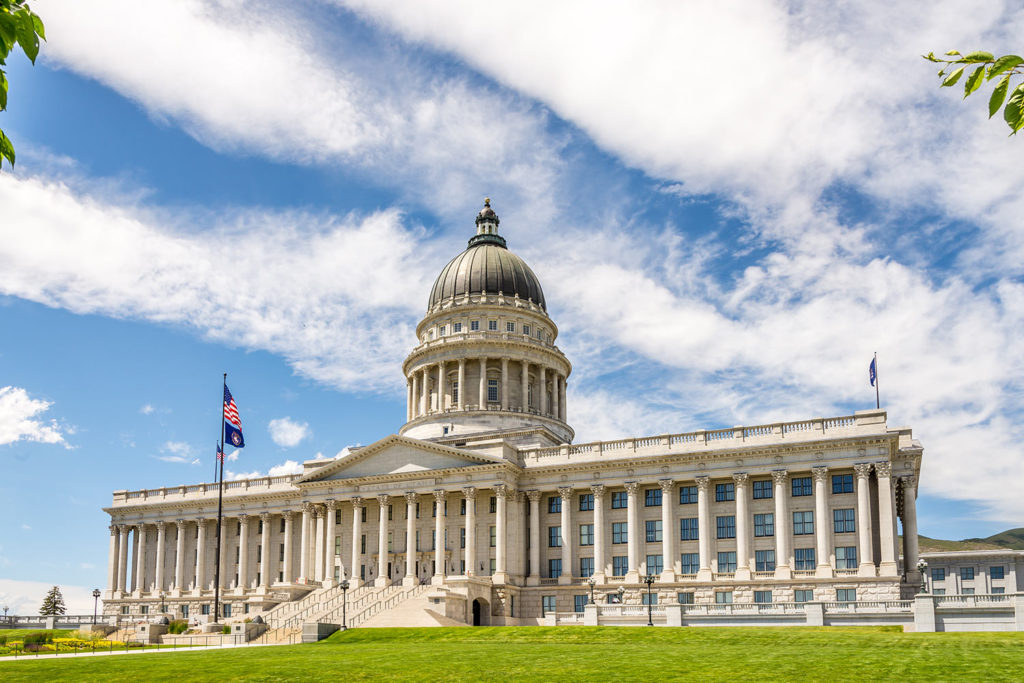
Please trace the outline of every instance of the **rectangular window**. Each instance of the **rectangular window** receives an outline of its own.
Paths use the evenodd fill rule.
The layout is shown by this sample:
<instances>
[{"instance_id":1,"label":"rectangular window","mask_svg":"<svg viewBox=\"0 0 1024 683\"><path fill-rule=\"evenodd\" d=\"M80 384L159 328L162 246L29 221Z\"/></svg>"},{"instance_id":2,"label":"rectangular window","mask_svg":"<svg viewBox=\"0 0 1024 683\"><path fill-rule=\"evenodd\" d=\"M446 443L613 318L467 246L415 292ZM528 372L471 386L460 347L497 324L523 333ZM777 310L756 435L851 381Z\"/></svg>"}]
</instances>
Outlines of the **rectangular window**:
<instances>
[{"instance_id":1,"label":"rectangular window","mask_svg":"<svg viewBox=\"0 0 1024 683\"><path fill-rule=\"evenodd\" d=\"M794 602L799 603L810 602L814 600L813 594L813 590L807 589L798 589L794 591Z\"/></svg>"},{"instance_id":2,"label":"rectangular window","mask_svg":"<svg viewBox=\"0 0 1024 683\"><path fill-rule=\"evenodd\" d=\"M854 489L853 486L853 474L841 474L839 475L832 475L832 494L852 493Z\"/></svg>"},{"instance_id":3,"label":"rectangular window","mask_svg":"<svg viewBox=\"0 0 1024 683\"><path fill-rule=\"evenodd\" d=\"M498 321L496 320L489 320L488 323L488 330L490 331L494 331L496 332L498 328Z\"/></svg>"},{"instance_id":4,"label":"rectangular window","mask_svg":"<svg viewBox=\"0 0 1024 683\"><path fill-rule=\"evenodd\" d=\"M489 513L494 514L496 513L496 500L497 500L496 496L491 496L489 500Z\"/></svg>"},{"instance_id":5,"label":"rectangular window","mask_svg":"<svg viewBox=\"0 0 1024 683\"><path fill-rule=\"evenodd\" d=\"M662 505L662 490L659 488L652 488L650 489L645 489L645 507L658 507Z\"/></svg>"},{"instance_id":6,"label":"rectangular window","mask_svg":"<svg viewBox=\"0 0 1024 683\"><path fill-rule=\"evenodd\" d=\"M626 522L616 522L612 524L612 544L625 544L628 540L628 526Z\"/></svg>"},{"instance_id":7,"label":"rectangular window","mask_svg":"<svg viewBox=\"0 0 1024 683\"><path fill-rule=\"evenodd\" d=\"M857 548L854 546L835 547L836 559L836 569L857 569Z\"/></svg>"},{"instance_id":8,"label":"rectangular window","mask_svg":"<svg viewBox=\"0 0 1024 683\"><path fill-rule=\"evenodd\" d=\"M470 330L473 331L479 331L480 327L480 322L477 320L472 320L470 323Z\"/></svg>"},{"instance_id":9,"label":"rectangular window","mask_svg":"<svg viewBox=\"0 0 1024 683\"><path fill-rule=\"evenodd\" d=\"M366 524L367 520L367 506L364 505L361 509L361 522Z\"/></svg>"},{"instance_id":10,"label":"rectangular window","mask_svg":"<svg viewBox=\"0 0 1024 683\"><path fill-rule=\"evenodd\" d=\"M1004 594L1005 592L1005 587L992 587L991 589L991 593L994 594ZM937 595L938 591L938 590L934 591Z\"/></svg>"},{"instance_id":11,"label":"rectangular window","mask_svg":"<svg viewBox=\"0 0 1024 683\"><path fill-rule=\"evenodd\" d=\"M834 533L853 533L856 531L855 526L855 512L853 508L848 509L837 509L833 510L834 522Z\"/></svg>"},{"instance_id":12,"label":"rectangular window","mask_svg":"<svg viewBox=\"0 0 1024 683\"><path fill-rule=\"evenodd\" d=\"M262 535L263 533L264 526L263 519L259 519L258 521L257 534Z\"/></svg>"},{"instance_id":13,"label":"rectangular window","mask_svg":"<svg viewBox=\"0 0 1024 683\"><path fill-rule=\"evenodd\" d=\"M341 509L336 509L335 512L335 524L341 524L342 522L342 513Z\"/></svg>"},{"instance_id":14,"label":"rectangular window","mask_svg":"<svg viewBox=\"0 0 1024 683\"><path fill-rule=\"evenodd\" d=\"M678 604L695 604L695 592L681 592L677 594L677 600Z\"/></svg>"},{"instance_id":15,"label":"rectangular window","mask_svg":"<svg viewBox=\"0 0 1024 683\"><path fill-rule=\"evenodd\" d=\"M496 570L496 562L495 558L491 558L489 562L489 575L493 576Z\"/></svg>"},{"instance_id":16,"label":"rectangular window","mask_svg":"<svg viewBox=\"0 0 1024 683\"><path fill-rule=\"evenodd\" d=\"M549 576L551 578L557 578L561 576L562 570L562 562L560 558L552 558L548 560Z\"/></svg>"},{"instance_id":17,"label":"rectangular window","mask_svg":"<svg viewBox=\"0 0 1024 683\"><path fill-rule=\"evenodd\" d=\"M144 605L140 607L140 613L143 615L148 615L149 611L149 607L145 605Z\"/></svg>"},{"instance_id":18,"label":"rectangular window","mask_svg":"<svg viewBox=\"0 0 1024 683\"><path fill-rule=\"evenodd\" d=\"M774 536L774 513L754 514L754 533L755 537L769 537Z\"/></svg>"},{"instance_id":19,"label":"rectangular window","mask_svg":"<svg viewBox=\"0 0 1024 683\"><path fill-rule=\"evenodd\" d=\"M460 528L460 548L463 549L466 547L466 529L464 526Z\"/></svg>"},{"instance_id":20,"label":"rectangular window","mask_svg":"<svg viewBox=\"0 0 1024 683\"><path fill-rule=\"evenodd\" d=\"M628 572L628 556L613 556L612 560L613 570L613 576L625 576Z\"/></svg>"},{"instance_id":21,"label":"rectangular window","mask_svg":"<svg viewBox=\"0 0 1024 683\"><path fill-rule=\"evenodd\" d=\"M646 542L650 543L662 541L662 520L645 520Z\"/></svg>"},{"instance_id":22,"label":"rectangular window","mask_svg":"<svg viewBox=\"0 0 1024 683\"><path fill-rule=\"evenodd\" d=\"M776 561L775 558L775 550L755 550L755 571L764 572L770 572L775 570Z\"/></svg>"},{"instance_id":23,"label":"rectangular window","mask_svg":"<svg viewBox=\"0 0 1024 683\"><path fill-rule=\"evenodd\" d=\"M548 499L548 513L560 513L561 509L562 501L560 496L549 496Z\"/></svg>"},{"instance_id":24,"label":"rectangular window","mask_svg":"<svg viewBox=\"0 0 1024 683\"><path fill-rule=\"evenodd\" d=\"M460 322L455 322L457 323L453 323L453 333L458 333L462 332L462 323Z\"/></svg>"},{"instance_id":25,"label":"rectangular window","mask_svg":"<svg viewBox=\"0 0 1024 683\"><path fill-rule=\"evenodd\" d=\"M189 605L187 604L184 604L180 605L180 612L183 618L188 618L189 614Z\"/></svg>"},{"instance_id":26,"label":"rectangular window","mask_svg":"<svg viewBox=\"0 0 1024 683\"><path fill-rule=\"evenodd\" d=\"M453 398L451 399L453 404L457 404L459 400L459 385L458 381L452 381L451 385L452 387L451 393Z\"/></svg>"},{"instance_id":27,"label":"rectangular window","mask_svg":"<svg viewBox=\"0 0 1024 683\"><path fill-rule=\"evenodd\" d=\"M856 593L856 589L837 589L837 595L836 599L840 602L854 602L857 600Z\"/></svg>"},{"instance_id":28,"label":"rectangular window","mask_svg":"<svg viewBox=\"0 0 1024 683\"><path fill-rule=\"evenodd\" d=\"M549 529L549 547L562 547L561 527L559 526L551 526Z\"/></svg>"},{"instance_id":29,"label":"rectangular window","mask_svg":"<svg viewBox=\"0 0 1024 683\"><path fill-rule=\"evenodd\" d=\"M989 568L989 574L991 579L999 580L1004 579L1005 575L1005 566L993 566Z\"/></svg>"},{"instance_id":30,"label":"rectangular window","mask_svg":"<svg viewBox=\"0 0 1024 683\"><path fill-rule=\"evenodd\" d=\"M715 591L715 602L718 604L731 604L733 601L733 595L732 591Z\"/></svg>"},{"instance_id":31,"label":"rectangular window","mask_svg":"<svg viewBox=\"0 0 1024 683\"><path fill-rule=\"evenodd\" d=\"M578 595L574 595L574 611L578 613L582 613L585 611L585 607L589 601L589 596L585 594L581 595L576 594Z\"/></svg>"},{"instance_id":32,"label":"rectangular window","mask_svg":"<svg viewBox=\"0 0 1024 683\"><path fill-rule=\"evenodd\" d=\"M971 587L964 587L961 591L963 595L974 595L975 593L975 588Z\"/></svg>"},{"instance_id":33,"label":"rectangular window","mask_svg":"<svg viewBox=\"0 0 1024 683\"><path fill-rule=\"evenodd\" d=\"M548 595L546 596L542 596L542 616L548 613L552 613L556 611L556 596L552 595Z\"/></svg>"},{"instance_id":34,"label":"rectangular window","mask_svg":"<svg viewBox=\"0 0 1024 683\"><path fill-rule=\"evenodd\" d=\"M439 328L439 336L445 336L446 334L446 326L442 324Z\"/></svg>"},{"instance_id":35,"label":"rectangular window","mask_svg":"<svg viewBox=\"0 0 1024 683\"><path fill-rule=\"evenodd\" d=\"M699 553L681 553L681 566L680 570L682 574L697 574L699 570Z\"/></svg>"},{"instance_id":36,"label":"rectangular window","mask_svg":"<svg viewBox=\"0 0 1024 683\"><path fill-rule=\"evenodd\" d=\"M283 562L284 561L285 551L285 545L280 543L279 548L279 562Z\"/></svg>"},{"instance_id":37,"label":"rectangular window","mask_svg":"<svg viewBox=\"0 0 1024 683\"><path fill-rule=\"evenodd\" d=\"M529 336L531 332L531 329L529 325L525 324L524 324L522 328L523 330L523 334L527 336Z\"/></svg>"},{"instance_id":38,"label":"rectangular window","mask_svg":"<svg viewBox=\"0 0 1024 683\"><path fill-rule=\"evenodd\" d=\"M465 516L466 512L467 502L465 498L464 498L460 500L460 516Z\"/></svg>"},{"instance_id":39,"label":"rectangular window","mask_svg":"<svg viewBox=\"0 0 1024 683\"><path fill-rule=\"evenodd\" d=\"M496 547L496 526L489 526L489 547L494 548Z\"/></svg>"},{"instance_id":40,"label":"rectangular window","mask_svg":"<svg viewBox=\"0 0 1024 683\"><path fill-rule=\"evenodd\" d=\"M816 568L815 548L796 548L794 551L795 570L812 570Z\"/></svg>"},{"instance_id":41,"label":"rectangular window","mask_svg":"<svg viewBox=\"0 0 1024 683\"><path fill-rule=\"evenodd\" d=\"M717 529L717 539L726 539L735 538L735 516L720 516L716 517Z\"/></svg>"},{"instance_id":42,"label":"rectangular window","mask_svg":"<svg viewBox=\"0 0 1024 683\"><path fill-rule=\"evenodd\" d=\"M506 331L512 334L515 330L515 323L513 322L507 322L506 325Z\"/></svg>"},{"instance_id":43,"label":"rectangular window","mask_svg":"<svg viewBox=\"0 0 1024 683\"><path fill-rule=\"evenodd\" d=\"M628 496L626 491L618 491L616 492L612 492L611 509L626 509L628 506Z\"/></svg>"},{"instance_id":44,"label":"rectangular window","mask_svg":"<svg viewBox=\"0 0 1024 683\"><path fill-rule=\"evenodd\" d=\"M722 484L716 484L715 497L716 502L735 501L735 483L724 483Z\"/></svg>"},{"instance_id":45,"label":"rectangular window","mask_svg":"<svg viewBox=\"0 0 1024 683\"><path fill-rule=\"evenodd\" d=\"M973 580L975 577L975 567L962 567L960 572L962 580Z\"/></svg>"},{"instance_id":46,"label":"rectangular window","mask_svg":"<svg viewBox=\"0 0 1024 683\"><path fill-rule=\"evenodd\" d=\"M580 576L586 578L592 576L594 572L594 557L580 557Z\"/></svg>"},{"instance_id":47,"label":"rectangular window","mask_svg":"<svg viewBox=\"0 0 1024 683\"><path fill-rule=\"evenodd\" d=\"M717 552L718 566L717 571L720 573L732 573L736 571L736 551L730 551L726 552Z\"/></svg>"},{"instance_id":48,"label":"rectangular window","mask_svg":"<svg viewBox=\"0 0 1024 683\"><path fill-rule=\"evenodd\" d=\"M581 494L579 497L579 511L590 511L594 510L594 498L593 494Z\"/></svg>"},{"instance_id":49,"label":"rectangular window","mask_svg":"<svg viewBox=\"0 0 1024 683\"><path fill-rule=\"evenodd\" d=\"M813 494L812 487L812 479L809 477L800 477L791 479L792 487L792 496L797 497L806 496L810 496Z\"/></svg>"},{"instance_id":50,"label":"rectangular window","mask_svg":"<svg viewBox=\"0 0 1024 683\"><path fill-rule=\"evenodd\" d=\"M814 515L813 511L798 511L793 513L793 535L809 535L814 533Z\"/></svg>"},{"instance_id":51,"label":"rectangular window","mask_svg":"<svg viewBox=\"0 0 1024 683\"><path fill-rule=\"evenodd\" d=\"M658 593L653 593L643 592L641 595L641 601L642 605L658 605Z\"/></svg>"},{"instance_id":52,"label":"rectangular window","mask_svg":"<svg viewBox=\"0 0 1024 683\"><path fill-rule=\"evenodd\" d=\"M941 568L932 568L931 572L931 576L933 581L941 581L945 580L945 576L946 572L945 568L939 567Z\"/></svg>"},{"instance_id":53,"label":"rectangular window","mask_svg":"<svg viewBox=\"0 0 1024 683\"><path fill-rule=\"evenodd\" d=\"M679 504L696 504L698 499L698 488L695 486L682 486L679 490Z\"/></svg>"},{"instance_id":54,"label":"rectangular window","mask_svg":"<svg viewBox=\"0 0 1024 683\"><path fill-rule=\"evenodd\" d=\"M223 604L223 617L232 617L232 604Z\"/></svg>"},{"instance_id":55,"label":"rectangular window","mask_svg":"<svg viewBox=\"0 0 1024 683\"><path fill-rule=\"evenodd\" d=\"M498 379L488 379L487 384L487 394L489 402L496 402L499 400L498 395Z\"/></svg>"},{"instance_id":56,"label":"rectangular window","mask_svg":"<svg viewBox=\"0 0 1024 683\"><path fill-rule=\"evenodd\" d=\"M208 604L205 604L201 605L201 614L204 615L209 615L210 613L210 605ZM127 607L124 607L125 610L127 610Z\"/></svg>"},{"instance_id":57,"label":"rectangular window","mask_svg":"<svg viewBox=\"0 0 1024 683\"><path fill-rule=\"evenodd\" d=\"M286 529L286 522L283 516L280 521L280 533L284 533Z\"/></svg>"},{"instance_id":58,"label":"rectangular window","mask_svg":"<svg viewBox=\"0 0 1024 683\"><path fill-rule=\"evenodd\" d=\"M366 552L366 536L364 533L362 536L361 534L360 548L361 548L360 552L363 554L367 553Z\"/></svg>"},{"instance_id":59,"label":"rectangular window","mask_svg":"<svg viewBox=\"0 0 1024 683\"><path fill-rule=\"evenodd\" d=\"M773 497L773 484L772 480L755 480L753 483L753 499L769 499Z\"/></svg>"},{"instance_id":60,"label":"rectangular window","mask_svg":"<svg viewBox=\"0 0 1024 683\"><path fill-rule=\"evenodd\" d=\"M942 588L936 588L932 590L932 594L935 595L945 595L946 593L946 589Z\"/></svg>"},{"instance_id":61,"label":"rectangular window","mask_svg":"<svg viewBox=\"0 0 1024 683\"><path fill-rule=\"evenodd\" d=\"M262 545L256 545L256 561L257 565L262 562ZM340 540L337 537L336 540ZM259 585L259 582L256 583Z\"/></svg>"},{"instance_id":62,"label":"rectangular window","mask_svg":"<svg viewBox=\"0 0 1024 683\"><path fill-rule=\"evenodd\" d=\"M682 518L680 521L680 540L686 541L699 540L699 525L698 518Z\"/></svg>"},{"instance_id":63,"label":"rectangular window","mask_svg":"<svg viewBox=\"0 0 1024 683\"><path fill-rule=\"evenodd\" d=\"M663 556L659 554L654 555L646 555L646 566L648 574L660 574L663 570Z\"/></svg>"},{"instance_id":64,"label":"rectangular window","mask_svg":"<svg viewBox=\"0 0 1024 683\"><path fill-rule=\"evenodd\" d=\"M389 505L388 508L388 515L387 517L388 521L393 521L393 517L394 507L393 505Z\"/></svg>"},{"instance_id":65,"label":"rectangular window","mask_svg":"<svg viewBox=\"0 0 1024 683\"><path fill-rule=\"evenodd\" d=\"M590 546L594 544L594 524L583 524L579 526L580 543L579 541L580 546Z\"/></svg>"},{"instance_id":66,"label":"rectangular window","mask_svg":"<svg viewBox=\"0 0 1024 683\"><path fill-rule=\"evenodd\" d=\"M772 603L772 591L768 590L767 591L761 590L763 591L754 591L754 600L755 604L763 604Z\"/></svg>"}]
</instances>

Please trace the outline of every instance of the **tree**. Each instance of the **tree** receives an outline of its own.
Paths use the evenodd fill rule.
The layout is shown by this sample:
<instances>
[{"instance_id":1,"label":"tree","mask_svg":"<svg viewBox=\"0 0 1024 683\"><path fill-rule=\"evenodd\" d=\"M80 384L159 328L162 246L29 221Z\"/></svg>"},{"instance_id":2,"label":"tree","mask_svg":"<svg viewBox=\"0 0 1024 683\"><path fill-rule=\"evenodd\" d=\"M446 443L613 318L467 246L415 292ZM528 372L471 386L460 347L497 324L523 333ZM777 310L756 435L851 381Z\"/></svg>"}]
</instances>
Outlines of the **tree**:
<instances>
[{"instance_id":1,"label":"tree","mask_svg":"<svg viewBox=\"0 0 1024 683\"><path fill-rule=\"evenodd\" d=\"M40 611L40 616L54 616L66 614L66 609L63 597L58 586L53 586L45 595Z\"/></svg>"},{"instance_id":2,"label":"tree","mask_svg":"<svg viewBox=\"0 0 1024 683\"><path fill-rule=\"evenodd\" d=\"M944 64L937 75L942 79L941 87L952 87L958 82L970 65L977 65L972 68L964 83L964 99L979 89L983 82L1002 76L996 85L989 99L989 116L990 120L1002 107L1004 119L1014 135L1024 126L1024 80L1010 92L1011 77L1024 75L1024 58L1017 55L1005 55L997 58L990 52L978 51L963 55L955 50L951 50L944 55L950 59L936 57L933 52L922 56L930 62Z\"/></svg>"},{"instance_id":3,"label":"tree","mask_svg":"<svg viewBox=\"0 0 1024 683\"><path fill-rule=\"evenodd\" d=\"M40 48L40 39L45 40L45 31L43 23L39 16L33 13L25 0L0 0L0 111L5 110L7 104L8 82L5 71L6 59L15 45L19 45L26 56L34 64ZM0 168L5 157L13 167L15 161L15 152L13 144L0 128Z\"/></svg>"}]
</instances>

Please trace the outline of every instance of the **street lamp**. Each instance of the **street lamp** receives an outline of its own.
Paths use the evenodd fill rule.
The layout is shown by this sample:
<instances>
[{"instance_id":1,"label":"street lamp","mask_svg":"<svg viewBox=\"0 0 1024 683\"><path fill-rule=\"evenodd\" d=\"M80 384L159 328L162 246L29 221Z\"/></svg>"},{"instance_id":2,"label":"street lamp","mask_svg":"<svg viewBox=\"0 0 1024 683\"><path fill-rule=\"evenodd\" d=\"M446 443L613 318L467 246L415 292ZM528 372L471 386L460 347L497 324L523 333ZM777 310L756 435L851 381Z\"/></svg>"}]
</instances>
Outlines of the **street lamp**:
<instances>
[{"instance_id":1,"label":"street lamp","mask_svg":"<svg viewBox=\"0 0 1024 683\"><path fill-rule=\"evenodd\" d=\"M101 591L99 589L95 589L92 591L92 595L94 598L94 608L93 623L95 626L97 618L98 600L101 595ZM4 609L6 615L6 606Z\"/></svg>"},{"instance_id":2,"label":"street lamp","mask_svg":"<svg viewBox=\"0 0 1024 683\"><path fill-rule=\"evenodd\" d=\"M651 586L657 578L652 574L647 574L642 578L643 582L647 584L648 590L648 618L649 616L648 626L653 626L652 613Z\"/></svg>"},{"instance_id":3,"label":"street lamp","mask_svg":"<svg viewBox=\"0 0 1024 683\"><path fill-rule=\"evenodd\" d=\"M917 569L921 576L921 590L923 593L927 593L927 586L926 571L928 566L926 561L922 558L917 562Z\"/></svg>"},{"instance_id":4,"label":"street lamp","mask_svg":"<svg viewBox=\"0 0 1024 683\"><path fill-rule=\"evenodd\" d=\"M594 590L596 583L595 579L592 576L588 578L587 583L590 588L590 604L595 604L594 595Z\"/></svg>"},{"instance_id":5,"label":"street lamp","mask_svg":"<svg viewBox=\"0 0 1024 683\"><path fill-rule=\"evenodd\" d=\"M343 619L342 630L347 630L346 622L347 600L347 591L350 585L349 580L346 579L341 581L339 585L343 592Z\"/></svg>"},{"instance_id":6,"label":"street lamp","mask_svg":"<svg viewBox=\"0 0 1024 683\"><path fill-rule=\"evenodd\" d=\"M165 599L166 595L165 591L161 590L159 596L161 601L160 606L160 611L162 614L166 612Z\"/></svg>"},{"instance_id":7,"label":"street lamp","mask_svg":"<svg viewBox=\"0 0 1024 683\"><path fill-rule=\"evenodd\" d=\"M7 619L7 615L9 608L6 604L2 607L4 614L4 620L6 623Z\"/></svg>"}]
</instances>

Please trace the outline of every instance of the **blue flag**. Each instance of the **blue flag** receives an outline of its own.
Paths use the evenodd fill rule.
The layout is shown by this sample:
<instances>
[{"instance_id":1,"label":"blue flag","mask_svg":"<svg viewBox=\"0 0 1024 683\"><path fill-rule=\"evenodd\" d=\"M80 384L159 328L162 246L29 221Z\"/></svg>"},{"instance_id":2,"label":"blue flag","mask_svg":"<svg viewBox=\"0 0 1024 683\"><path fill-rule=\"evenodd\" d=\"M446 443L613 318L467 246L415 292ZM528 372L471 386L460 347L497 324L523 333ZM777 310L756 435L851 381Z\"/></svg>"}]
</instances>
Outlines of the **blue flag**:
<instances>
[{"instance_id":1,"label":"blue flag","mask_svg":"<svg viewBox=\"0 0 1024 683\"><path fill-rule=\"evenodd\" d=\"M229 443L236 448L244 448L244 440L240 420L235 402L229 390L225 384L224 391L224 409L223 413L225 429L225 435L226 443Z\"/></svg>"},{"instance_id":2,"label":"blue flag","mask_svg":"<svg viewBox=\"0 0 1024 683\"><path fill-rule=\"evenodd\" d=\"M875 386L877 378L876 359L873 359L869 365L869 381L871 386Z\"/></svg>"}]
</instances>

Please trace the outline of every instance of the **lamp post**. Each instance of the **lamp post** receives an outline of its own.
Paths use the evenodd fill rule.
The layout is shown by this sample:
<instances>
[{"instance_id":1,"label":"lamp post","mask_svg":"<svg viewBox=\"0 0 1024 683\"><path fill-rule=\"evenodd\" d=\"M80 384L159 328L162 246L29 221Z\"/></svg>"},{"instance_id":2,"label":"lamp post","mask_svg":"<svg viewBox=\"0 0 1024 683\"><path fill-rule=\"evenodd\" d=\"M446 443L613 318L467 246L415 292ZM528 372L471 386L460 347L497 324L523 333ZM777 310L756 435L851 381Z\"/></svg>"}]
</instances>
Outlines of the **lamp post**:
<instances>
[{"instance_id":1,"label":"lamp post","mask_svg":"<svg viewBox=\"0 0 1024 683\"><path fill-rule=\"evenodd\" d=\"M926 571L928 566L926 561L922 558L917 562L917 569L921 576L921 592L927 593L927 586Z\"/></svg>"},{"instance_id":2,"label":"lamp post","mask_svg":"<svg viewBox=\"0 0 1024 683\"><path fill-rule=\"evenodd\" d=\"M166 595L165 591L161 590L159 594L161 602L160 611L162 614L166 612L165 599Z\"/></svg>"},{"instance_id":3,"label":"lamp post","mask_svg":"<svg viewBox=\"0 0 1024 683\"><path fill-rule=\"evenodd\" d=\"M98 600L101 595L101 591L99 589L95 589L92 591L92 595L94 598L94 613L92 622L95 626L97 618ZM5 607L4 609L6 617L6 612L7 608Z\"/></svg>"},{"instance_id":4,"label":"lamp post","mask_svg":"<svg viewBox=\"0 0 1024 683\"><path fill-rule=\"evenodd\" d=\"M587 583L590 588L590 604L595 604L594 595L594 590L596 582L592 575L591 577L588 578Z\"/></svg>"},{"instance_id":5,"label":"lamp post","mask_svg":"<svg viewBox=\"0 0 1024 683\"><path fill-rule=\"evenodd\" d=\"M347 591L350 585L349 580L346 579L341 581L339 585L343 592L343 619L342 630L347 630L346 620L347 602Z\"/></svg>"},{"instance_id":6,"label":"lamp post","mask_svg":"<svg viewBox=\"0 0 1024 683\"><path fill-rule=\"evenodd\" d=\"M7 619L7 615L9 608L9 606L5 605L2 607L4 614L4 620L6 623Z\"/></svg>"},{"instance_id":7,"label":"lamp post","mask_svg":"<svg viewBox=\"0 0 1024 683\"><path fill-rule=\"evenodd\" d=\"M648 626L653 626L652 613L651 591L651 587L656 578L653 574L648 574L643 577L643 582L647 584L648 590L648 618L649 616Z\"/></svg>"}]
</instances>

